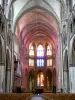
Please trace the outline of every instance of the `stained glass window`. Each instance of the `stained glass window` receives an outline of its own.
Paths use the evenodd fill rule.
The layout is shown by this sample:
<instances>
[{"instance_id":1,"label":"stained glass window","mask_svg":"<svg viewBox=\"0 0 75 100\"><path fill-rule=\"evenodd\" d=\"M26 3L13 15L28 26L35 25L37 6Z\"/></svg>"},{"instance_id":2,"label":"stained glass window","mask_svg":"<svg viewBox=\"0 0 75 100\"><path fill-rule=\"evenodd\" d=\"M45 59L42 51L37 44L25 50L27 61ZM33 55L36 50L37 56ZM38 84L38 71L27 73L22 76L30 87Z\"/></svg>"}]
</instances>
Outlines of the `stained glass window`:
<instances>
[{"instance_id":1,"label":"stained glass window","mask_svg":"<svg viewBox=\"0 0 75 100\"><path fill-rule=\"evenodd\" d=\"M39 67L44 66L44 59L37 59L37 66Z\"/></svg>"},{"instance_id":2,"label":"stained glass window","mask_svg":"<svg viewBox=\"0 0 75 100\"><path fill-rule=\"evenodd\" d=\"M32 44L29 48L29 54L30 56L34 56L34 46Z\"/></svg>"},{"instance_id":3,"label":"stained glass window","mask_svg":"<svg viewBox=\"0 0 75 100\"><path fill-rule=\"evenodd\" d=\"M37 66L40 67L44 66L44 57L43 59L44 55L44 49L42 45L40 44L37 49Z\"/></svg>"},{"instance_id":4,"label":"stained glass window","mask_svg":"<svg viewBox=\"0 0 75 100\"><path fill-rule=\"evenodd\" d=\"M39 45L37 49L37 56L40 57L44 56L44 49L42 45Z\"/></svg>"},{"instance_id":5,"label":"stained glass window","mask_svg":"<svg viewBox=\"0 0 75 100\"><path fill-rule=\"evenodd\" d=\"M49 46L48 44L47 49L47 55L49 56L50 55L51 57L52 53L52 46L51 45Z\"/></svg>"},{"instance_id":6,"label":"stained glass window","mask_svg":"<svg viewBox=\"0 0 75 100\"><path fill-rule=\"evenodd\" d=\"M47 62L47 66L52 66L52 59L48 59Z\"/></svg>"},{"instance_id":7,"label":"stained glass window","mask_svg":"<svg viewBox=\"0 0 75 100\"><path fill-rule=\"evenodd\" d=\"M34 66L34 59L29 59L29 66Z\"/></svg>"},{"instance_id":8,"label":"stained glass window","mask_svg":"<svg viewBox=\"0 0 75 100\"><path fill-rule=\"evenodd\" d=\"M37 78L37 86L44 86L44 77L43 72L39 72L41 73L38 73Z\"/></svg>"}]
</instances>

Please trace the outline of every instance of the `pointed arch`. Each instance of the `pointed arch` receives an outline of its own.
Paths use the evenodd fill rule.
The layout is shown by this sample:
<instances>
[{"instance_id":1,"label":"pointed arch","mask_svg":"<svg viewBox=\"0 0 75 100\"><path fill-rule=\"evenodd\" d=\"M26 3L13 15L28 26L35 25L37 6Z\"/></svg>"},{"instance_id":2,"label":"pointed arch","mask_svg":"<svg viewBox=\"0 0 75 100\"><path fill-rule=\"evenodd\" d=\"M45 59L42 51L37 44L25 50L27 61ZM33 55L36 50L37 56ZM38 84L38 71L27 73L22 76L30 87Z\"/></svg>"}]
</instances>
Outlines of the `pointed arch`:
<instances>
[{"instance_id":1,"label":"pointed arch","mask_svg":"<svg viewBox=\"0 0 75 100\"><path fill-rule=\"evenodd\" d=\"M43 57L44 55L44 49L42 45L40 43L37 48L37 57Z\"/></svg>"},{"instance_id":2,"label":"pointed arch","mask_svg":"<svg viewBox=\"0 0 75 100\"><path fill-rule=\"evenodd\" d=\"M35 79L35 73L34 69L31 68L29 72L29 90L32 91L35 85L34 81Z\"/></svg>"},{"instance_id":3,"label":"pointed arch","mask_svg":"<svg viewBox=\"0 0 75 100\"><path fill-rule=\"evenodd\" d=\"M34 44L30 43L29 46L29 56L34 56L34 52L35 54L34 49Z\"/></svg>"},{"instance_id":4,"label":"pointed arch","mask_svg":"<svg viewBox=\"0 0 75 100\"><path fill-rule=\"evenodd\" d=\"M47 44L47 54L46 52L47 56L52 56L52 45L50 44L51 45Z\"/></svg>"},{"instance_id":5,"label":"pointed arch","mask_svg":"<svg viewBox=\"0 0 75 100\"><path fill-rule=\"evenodd\" d=\"M44 75L43 71L39 70L37 73L37 86L39 87L43 87L44 85Z\"/></svg>"},{"instance_id":6,"label":"pointed arch","mask_svg":"<svg viewBox=\"0 0 75 100\"><path fill-rule=\"evenodd\" d=\"M50 69L48 67L46 70L46 87L48 91L52 91L52 73Z\"/></svg>"}]
</instances>

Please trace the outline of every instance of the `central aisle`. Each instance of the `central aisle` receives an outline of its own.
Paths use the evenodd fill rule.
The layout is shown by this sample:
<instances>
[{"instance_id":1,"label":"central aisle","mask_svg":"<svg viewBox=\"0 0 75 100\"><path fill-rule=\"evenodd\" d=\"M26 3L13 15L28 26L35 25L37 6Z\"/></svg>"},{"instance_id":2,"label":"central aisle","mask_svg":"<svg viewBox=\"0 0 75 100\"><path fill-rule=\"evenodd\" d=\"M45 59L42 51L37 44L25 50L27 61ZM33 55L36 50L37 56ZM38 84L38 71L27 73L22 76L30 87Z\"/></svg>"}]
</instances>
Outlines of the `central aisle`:
<instances>
[{"instance_id":1,"label":"central aisle","mask_svg":"<svg viewBox=\"0 0 75 100\"><path fill-rule=\"evenodd\" d=\"M31 100L43 100L43 99L40 94L38 94L40 95L36 94L32 96Z\"/></svg>"}]
</instances>

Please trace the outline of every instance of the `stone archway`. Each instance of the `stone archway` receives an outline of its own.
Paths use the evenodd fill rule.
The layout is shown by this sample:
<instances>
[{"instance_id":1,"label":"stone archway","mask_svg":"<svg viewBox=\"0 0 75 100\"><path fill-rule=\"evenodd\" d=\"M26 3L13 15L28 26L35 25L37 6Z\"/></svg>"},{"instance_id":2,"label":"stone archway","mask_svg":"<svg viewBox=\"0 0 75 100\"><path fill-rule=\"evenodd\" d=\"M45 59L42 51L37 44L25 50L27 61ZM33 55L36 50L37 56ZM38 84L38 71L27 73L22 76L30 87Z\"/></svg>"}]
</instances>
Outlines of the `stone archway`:
<instances>
[{"instance_id":1,"label":"stone archway","mask_svg":"<svg viewBox=\"0 0 75 100\"><path fill-rule=\"evenodd\" d=\"M34 69L30 69L29 74L29 90L32 91L33 90L35 85L34 84L35 77L35 73Z\"/></svg>"},{"instance_id":2,"label":"stone archway","mask_svg":"<svg viewBox=\"0 0 75 100\"><path fill-rule=\"evenodd\" d=\"M48 91L52 91L52 73L50 69L47 69L46 72L46 87Z\"/></svg>"},{"instance_id":3,"label":"stone archway","mask_svg":"<svg viewBox=\"0 0 75 100\"><path fill-rule=\"evenodd\" d=\"M68 58L67 49L65 52L63 67L63 88L64 88L63 92L68 92Z\"/></svg>"},{"instance_id":4,"label":"stone archway","mask_svg":"<svg viewBox=\"0 0 75 100\"><path fill-rule=\"evenodd\" d=\"M5 92L10 92L11 79L11 70L10 57L9 50L7 50L6 57L6 69L5 82Z\"/></svg>"}]
</instances>

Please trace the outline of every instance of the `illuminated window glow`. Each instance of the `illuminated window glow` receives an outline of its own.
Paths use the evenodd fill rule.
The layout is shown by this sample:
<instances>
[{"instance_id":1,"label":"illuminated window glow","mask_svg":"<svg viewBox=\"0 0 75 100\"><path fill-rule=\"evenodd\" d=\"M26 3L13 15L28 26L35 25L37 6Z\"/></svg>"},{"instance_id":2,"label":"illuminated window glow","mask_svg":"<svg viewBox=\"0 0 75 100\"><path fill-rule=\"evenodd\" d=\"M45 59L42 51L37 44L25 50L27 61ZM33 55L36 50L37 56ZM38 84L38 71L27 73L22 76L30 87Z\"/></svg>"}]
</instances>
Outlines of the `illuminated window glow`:
<instances>
[{"instance_id":1,"label":"illuminated window glow","mask_svg":"<svg viewBox=\"0 0 75 100\"><path fill-rule=\"evenodd\" d=\"M44 66L44 59L37 59L37 66L39 67Z\"/></svg>"},{"instance_id":2,"label":"illuminated window glow","mask_svg":"<svg viewBox=\"0 0 75 100\"><path fill-rule=\"evenodd\" d=\"M47 66L52 66L52 59L48 59L47 62Z\"/></svg>"},{"instance_id":3,"label":"illuminated window glow","mask_svg":"<svg viewBox=\"0 0 75 100\"><path fill-rule=\"evenodd\" d=\"M37 49L37 57L41 57L44 56L44 50L42 45L39 45Z\"/></svg>"},{"instance_id":4,"label":"illuminated window glow","mask_svg":"<svg viewBox=\"0 0 75 100\"><path fill-rule=\"evenodd\" d=\"M29 59L29 66L34 66L34 60L33 59Z\"/></svg>"},{"instance_id":5,"label":"illuminated window glow","mask_svg":"<svg viewBox=\"0 0 75 100\"><path fill-rule=\"evenodd\" d=\"M44 55L44 49L42 45L39 45L37 49L37 67L43 67L44 65L44 57L43 59Z\"/></svg>"},{"instance_id":6,"label":"illuminated window glow","mask_svg":"<svg viewBox=\"0 0 75 100\"><path fill-rule=\"evenodd\" d=\"M52 54L52 46L49 46L48 44L47 49L47 56L51 56Z\"/></svg>"},{"instance_id":7,"label":"illuminated window glow","mask_svg":"<svg viewBox=\"0 0 75 100\"><path fill-rule=\"evenodd\" d=\"M40 72L37 76L37 86L44 86L44 77L43 72Z\"/></svg>"},{"instance_id":8,"label":"illuminated window glow","mask_svg":"<svg viewBox=\"0 0 75 100\"><path fill-rule=\"evenodd\" d=\"M29 49L29 54L30 56L34 56L34 46L32 45Z\"/></svg>"}]
</instances>

